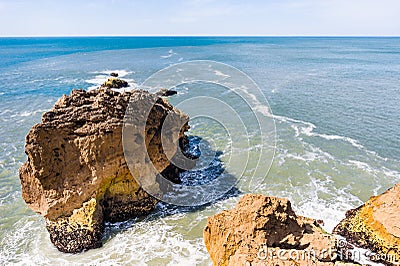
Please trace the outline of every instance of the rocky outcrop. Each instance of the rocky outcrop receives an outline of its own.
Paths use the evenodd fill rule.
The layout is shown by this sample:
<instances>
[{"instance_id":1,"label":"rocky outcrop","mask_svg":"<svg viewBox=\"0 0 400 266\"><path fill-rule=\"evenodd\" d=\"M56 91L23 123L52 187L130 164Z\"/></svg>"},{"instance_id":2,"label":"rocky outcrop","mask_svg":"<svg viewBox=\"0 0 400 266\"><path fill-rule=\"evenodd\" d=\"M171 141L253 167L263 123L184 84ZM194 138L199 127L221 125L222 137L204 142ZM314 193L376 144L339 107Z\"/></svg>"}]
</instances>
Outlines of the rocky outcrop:
<instances>
[{"instance_id":1,"label":"rocky outcrop","mask_svg":"<svg viewBox=\"0 0 400 266\"><path fill-rule=\"evenodd\" d=\"M172 173L178 173L165 155L161 141L161 127L166 115L173 117L177 124L177 138L184 139L184 131L188 129L188 117L158 96L140 90L121 93L107 89L89 91L75 90L68 96L64 96L58 100L52 110L44 114L41 123L34 126L27 135L25 149L28 159L20 168L19 173L22 186L22 195L27 204L35 211L44 216L51 240L59 250L66 252L76 252L101 246L101 238L105 221L119 221L149 213L158 201L140 187L127 165L122 142L124 116L128 105L139 113L144 111L149 105L153 106L142 131L131 125L135 143L143 143L143 147L135 153L135 173L148 173L144 178L155 179L155 172L139 170L154 167L158 172L169 171L165 176L172 176L175 182L180 181ZM163 146L173 149L178 147L171 144ZM171 141L178 143L176 139ZM142 119L147 119L142 115Z\"/></svg>"},{"instance_id":2,"label":"rocky outcrop","mask_svg":"<svg viewBox=\"0 0 400 266\"><path fill-rule=\"evenodd\" d=\"M156 95L160 96L167 97L177 94L177 91L173 90L170 90L168 89L163 88L161 89L157 92L156 91Z\"/></svg>"},{"instance_id":3,"label":"rocky outcrop","mask_svg":"<svg viewBox=\"0 0 400 266\"><path fill-rule=\"evenodd\" d=\"M324 232L313 219L299 216L295 214L291 207L291 203L286 199L261 195L248 194L242 197L234 209L224 211L209 218L204 231L204 241L214 265L236 265L347 265L351 264L336 261L337 257L336 250L336 238Z\"/></svg>"},{"instance_id":4,"label":"rocky outcrop","mask_svg":"<svg viewBox=\"0 0 400 266\"><path fill-rule=\"evenodd\" d=\"M335 228L333 232L340 235L344 236L348 242L360 247L368 249L376 253L376 256L371 256L371 258L389 265L400 263L400 184L396 185L379 196L372 197L363 205L355 209L347 211L346 218L339 223Z\"/></svg>"},{"instance_id":5,"label":"rocky outcrop","mask_svg":"<svg viewBox=\"0 0 400 266\"><path fill-rule=\"evenodd\" d=\"M122 88L129 87L129 85L127 81L120 79L116 77L110 77L112 78L108 78L101 86L101 88L119 89Z\"/></svg>"},{"instance_id":6,"label":"rocky outcrop","mask_svg":"<svg viewBox=\"0 0 400 266\"><path fill-rule=\"evenodd\" d=\"M118 73L114 72L110 73L110 76L113 77L117 77L120 75Z\"/></svg>"}]
</instances>

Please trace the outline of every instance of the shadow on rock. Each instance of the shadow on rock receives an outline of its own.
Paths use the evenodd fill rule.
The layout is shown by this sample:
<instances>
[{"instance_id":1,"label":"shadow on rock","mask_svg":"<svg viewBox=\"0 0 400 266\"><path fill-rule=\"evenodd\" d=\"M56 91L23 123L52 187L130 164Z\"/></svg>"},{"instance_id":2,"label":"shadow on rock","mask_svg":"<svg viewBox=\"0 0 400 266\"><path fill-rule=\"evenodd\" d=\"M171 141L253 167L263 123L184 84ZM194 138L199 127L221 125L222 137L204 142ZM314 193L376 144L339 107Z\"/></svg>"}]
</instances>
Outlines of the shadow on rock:
<instances>
[{"instance_id":1,"label":"shadow on rock","mask_svg":"<svg viewBox=\"0 0 400 266\"><path fill-rule=\"evenodd\" d=\"M122 222L114 223L106 222L105 232L103 236L103 244L111 239L116 235L131 228L134 223L145 221L152 221L172 215L195 212L201 211L214 204L232 197L237 197L243 193L235 186L237 178L227 172L221 159L223 152L218 150L212 150L208 142L198 136L189 136L186 144L181 148L184 148L183 154L188 158L196 161L196 165L192 165L192 169L177 171L178 178L173 178L170 171L166 171L157 177L157 182L163 182L165 175L167 175L169 180L176 180L176 185L180 185L189 186L195 188L204 185L210 184L217 187L222 174L226 177L222 180L229 180L230 184L227 184L231 187L219 195L215 195L206 203L200 205L188 206L181 206L168 203L161 201L156 205L154 210L147 215L127 220ZM213 154L211 161L209 156L204 160L203 154ZM208 165L204 165L204 161L208 161ZM172 169L176 171L176 166ZM202 193L199 189L198 193Z\"/></svg>"}]
</instances>

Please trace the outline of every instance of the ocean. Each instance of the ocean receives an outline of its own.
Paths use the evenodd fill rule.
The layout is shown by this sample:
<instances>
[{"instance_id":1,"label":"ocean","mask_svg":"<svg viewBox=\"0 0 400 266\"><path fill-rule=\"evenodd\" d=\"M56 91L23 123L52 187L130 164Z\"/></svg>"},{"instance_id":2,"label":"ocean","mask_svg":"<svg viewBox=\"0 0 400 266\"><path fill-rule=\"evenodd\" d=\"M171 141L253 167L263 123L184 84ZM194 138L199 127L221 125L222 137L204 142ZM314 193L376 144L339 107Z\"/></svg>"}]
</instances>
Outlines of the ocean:
<instances>
[{"instance_id":1,"label":"ocean","mask_svg":"<svg viewBox=\"0 0 400 266\"><path fill-rule=\"evenodd\" d=\"M102 248L78 254L62 254L51 244L43 219L28 208L21 196L21 187L18 176L18 168L27 159L24 151L25 137L31 127L40 122L42 113L50 109L58 98L76 88L93 89L102 83L111 72L117 72L133 86L142 83L152 74L168 66L192 60L210 60L230 65L242 71L255 81L268 101L276 125L276 149L271 169L265 173L264 181L251 192L289 198L297 214L324 220L324 229L330 231L344 217L346 210L360 205L374 195L381 193L400 181L400 38L334 37L67 37L63 38L0 38L0 196L0 264L28 264L53 265L57 264L152 265L212 265L203 243L202 232L208 217L225 209L233 208L240 196L240 191L201 207L178 207L163 203L158 204L155 211L145 218L107 225ZM206 120L193 120L190 134L218 142L218 127ZM188 96L189 88L178 87L178 97ZM212 86L201 90L204 95L216 93ZM173 103L179 98L168 99Z\"/></svg>"}]
</instances>

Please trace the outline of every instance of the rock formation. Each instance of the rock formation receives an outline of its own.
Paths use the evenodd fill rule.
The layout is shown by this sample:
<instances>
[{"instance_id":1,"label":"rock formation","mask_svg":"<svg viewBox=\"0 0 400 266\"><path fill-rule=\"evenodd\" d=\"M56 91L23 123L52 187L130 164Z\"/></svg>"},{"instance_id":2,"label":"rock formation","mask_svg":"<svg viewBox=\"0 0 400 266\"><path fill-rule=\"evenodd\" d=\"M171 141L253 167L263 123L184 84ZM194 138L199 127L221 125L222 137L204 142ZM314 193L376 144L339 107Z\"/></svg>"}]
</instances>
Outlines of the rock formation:
<instances>
[{"instance_id":1,"label":"rock formation","mask_svg":"<svg viewBox=\"0 0 400 266\"><path fill-rule=\"evenodd\" d=\"M177 172L166 157L161 142L161 126L167 114L175 119L178 131L176 135L179 139L184 138L184 131L188 129L188 117L158 96L141 90L121 93L106 89L100 89L91 91L75 90L68 96L65 95L59 99L51 111L45 113L40 124L33 126L26 138L25 151L29 159L21 166L19 173L22 186L22 195L27 204L35 211L44 216L51 240L59 250L66 252L76 252L101 246L101 238L105 221L118 221L147 214L153 209L157 201L140 187L127 165L122 144L123 123L125 112L130 101L133 109L140 113L146 106L154 103L144 131L137 129L134 136L137 143L143 142L144 147L134 155L137 161L135 171L139 173L141 168L149 168L151 163L159 171ZM155 179L155 175L148 171L146 178ZM172 174L174 181L180 181ZM168 145L164 147L174 147L174 145Z\"/></svg>"},{"instance_id":2,"label":"rock formation","mask_svg":"<svg viewBox=\"0 0 400 266\"><path fill-rule=\"evenodd\" d=\"M365 248L374 252L378 255L371 258L389 265L396 264L400 264L400 183L380 195L373 197L360 207L347 211L346 218L339 223L335 228L333 232L340 235L344 236L348 242L354 244L359 247Z\"/></svg>"},{"instance_id":3,"label":"rock formation","mask_svg":"<svg viewBox=\"0 0 400 266\"><path fill-rule=\"evenodd\" d=\"M164 88L160 89L157 93L156 91L156 95L167 97L170 96L177 94L177 91L173 90L170 90Z\"/></svg>"},{"instance_id":4,"label":"rock formation","mask_svg":"<svg viewBox=\"0 0 400 266\"><path fill-rule=\"evenodd\" d=\"M112 78L108 78L101 86L101 88L110 88L117 89L122 88L129 87L129 85L127 81L120 79L116 77L110 77Z\"/></svg>"},{"instance_id":5,"label":"rock formation","mask_svg":"<svg viewBox=\"0 0 400 266\"><path fill-rule=\"evenodd\" d=\"M313 219L299 216L295 214L291 207L291 203L286 199L259 195L249 194L242 197L233 210L225 211L208 218L207 224L204 230L204 236L205 244L214 264L219 266L230 265L305 265L353 265L337 261L336 246L336 238L324 232Z\"/></svg>"}]
</instances>

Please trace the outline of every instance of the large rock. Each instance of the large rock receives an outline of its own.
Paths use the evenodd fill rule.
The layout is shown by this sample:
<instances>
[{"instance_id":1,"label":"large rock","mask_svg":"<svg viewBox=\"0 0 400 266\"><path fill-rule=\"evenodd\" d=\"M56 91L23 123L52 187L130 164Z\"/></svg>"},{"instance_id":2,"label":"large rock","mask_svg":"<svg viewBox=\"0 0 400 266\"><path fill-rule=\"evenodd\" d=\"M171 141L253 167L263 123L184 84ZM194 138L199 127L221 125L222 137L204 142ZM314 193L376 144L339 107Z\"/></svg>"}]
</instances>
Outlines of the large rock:
<instances>
[{"instance_id":1,"label":"large rock","mask_svg":"<svg viewBox=\"0 0 400 266\"><path fill-rule=\"evenodd\" d=\"M333 232L345 237L347 241L357 246L371 250L377 254L377 256L372 256L372 258L387 264L400 264L400 183L378 196L372 197L363 205L355 209L347 211L346 218L339 223L335 228Z\"/></svg>"},{"instance_id":2,"label":"large rock","mask_svg":"<svg viewBox=\"0 0 400 266\"><path fill-rule=\"evenodd\" d=\"M353 265L335 261L337 257L336 250L336 238L324 232L313 219L297 216L292 209L290 202L286 199L261 195L248 194L242 197L234 209L224 211L209 218L204 233L205 244L214 264L219 266L230 265L305 265Z\"/></svg>"},{"instance_id":3,"label":"large rock","mask_svg":"<svg viewBox=\"0 0 400 266\"><path fill-rule=\"evenodd\" d=\"M135 125L131 125L135 142L145 145L134 154L136 162L134 172L138 174L147 173L144 177L155 181L156 173L145 169L155 168L158 172L167 171L174 173L176 171L167 158L161 145L161 125L167 115L175 118L177 138L182 139L187 126L188 116L176 109L163 99L144 91L136 91L120 93L107 89L90 91L75 90L68 96L64 96L58 100L52 110L44 114L41 123L34 126L27 135L25 149L28 159L21 167L19 171L22 188L22 195L27 204L35 211L44 216L51 240L59 250L66 252L76 252L101 246L101 239L104 221L118 221L147 214L153 209L157 201L140 187L127 165L124 155L122 138L124 115L130 100L132 109L138 113L144 112L147 107L153 104L145 130L135 129ZM175 145L164 145L172 149Z\"/></svg>"}]
</instances>

